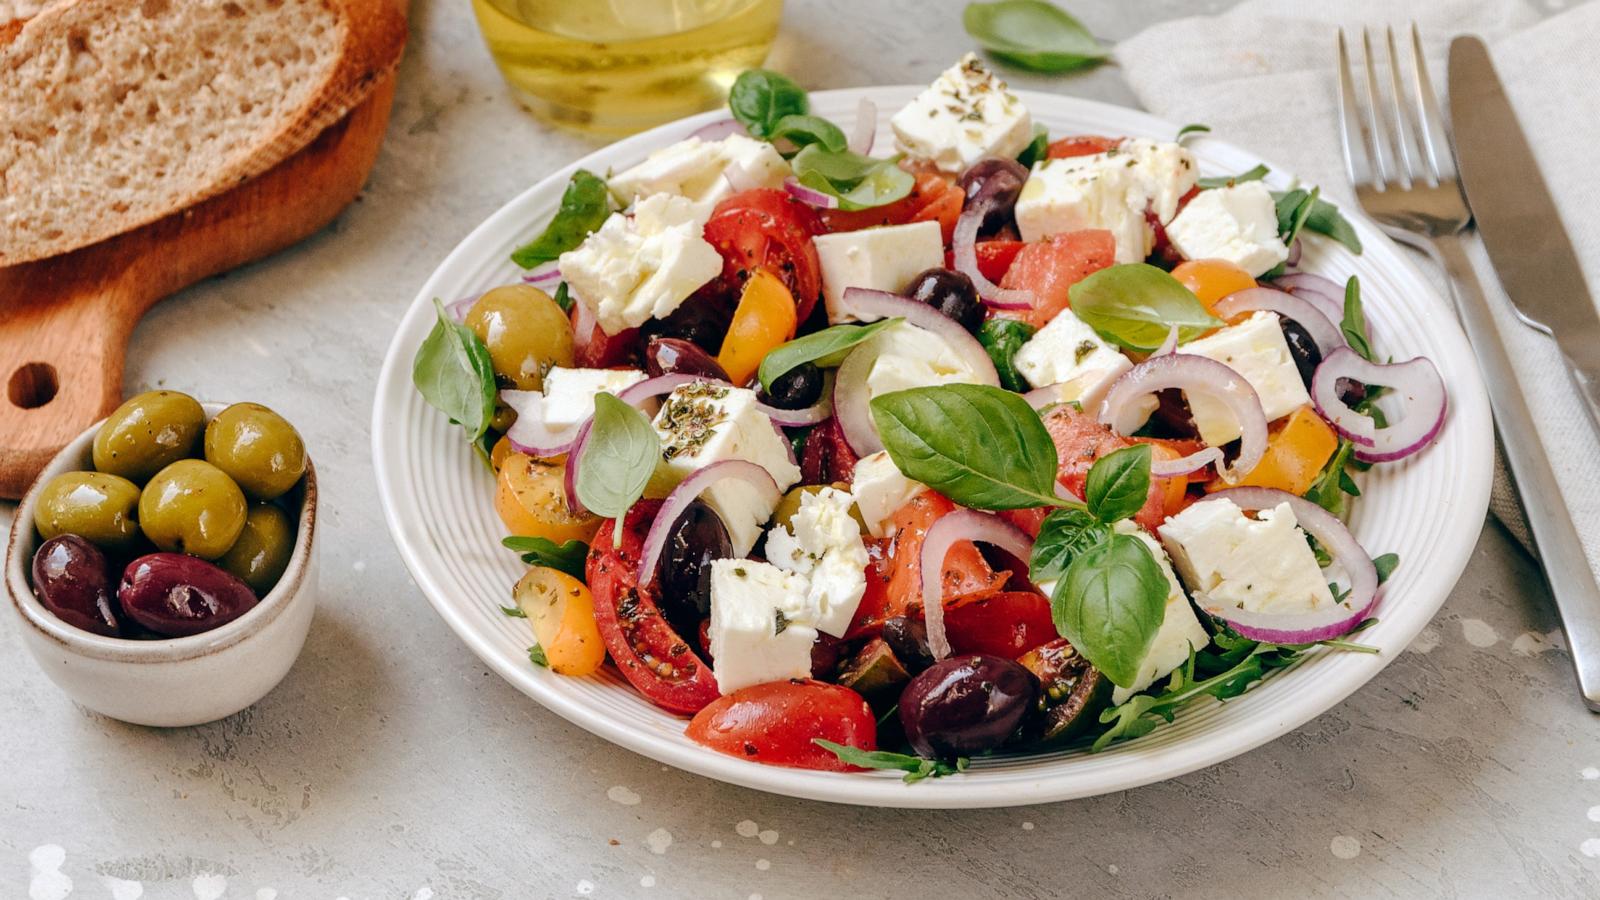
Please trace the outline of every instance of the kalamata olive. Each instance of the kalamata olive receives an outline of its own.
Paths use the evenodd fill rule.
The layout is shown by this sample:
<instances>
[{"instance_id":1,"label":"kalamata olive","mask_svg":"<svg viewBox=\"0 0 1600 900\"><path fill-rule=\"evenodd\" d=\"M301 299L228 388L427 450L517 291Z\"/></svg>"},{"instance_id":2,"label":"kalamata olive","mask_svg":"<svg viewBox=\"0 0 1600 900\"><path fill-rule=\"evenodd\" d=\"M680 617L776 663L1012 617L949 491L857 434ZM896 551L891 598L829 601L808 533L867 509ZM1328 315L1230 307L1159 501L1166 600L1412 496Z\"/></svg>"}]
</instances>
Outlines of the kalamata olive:
<instances>
[{"instance_id":1,"label":"kalamata olive","mask_svg":"<svg viewBox=\"0 0 1600 900\"><path fill-rule=\"evenodd\" d=\"M847 648L845 641L820 631L812 647L811 660L813 677L819 679L832 679L836 674L841 658Z\"/></svg>"},{"instance_id":2,"label":"kalamata olive","mask_svg":"<svg viewBox=\"0 0 1600 900\"><path fill-rule=\"evenodd\" d=\"M921 756L947 759L981 753L996 748L1013 735L1037 700L1039 685L1037 679L1026 669L1012 660L990 655L966 655L940 660L913 678L900 696L899 717L909 744Z\"/></svg>"},{"instance_id":3,"label":"kalamata olive","mask_svg":"<svg viewBox=\"0 0 1600 900\"><path fill-rule=\"evenodd\" d=\"M1301 378L1306 387L1310 387L1314 373L1322 358L1320 351L1308 332L1300 324L1289 318L1280 316L1279 321L1281 330Z\"/></svg>"},{"instance_id":4,"label":"kalamata olive","mask_svg":"<svg viewBox=\"0 0 1600 900\"><path fill-rule=\"evenodd\" d=\"M656 336L650 338L646 344L644 358L648 374L653 377L665 374L677 373L701 376L727 381L728 375L722 366L709 354L696 344L684 339Z\"/></svg>"},{"instance_id":5,"label":"kalamata olive","mask_svg":"<svg viewBox=\"0 0 1600 900\"><path fill-rule=\"evenodd\" d=\"M647 337L667 337L685 340L698 346L709 354L719 353L733 315L735 299L700 291L691 297L665 318L649 320L643 327Z\"/></svg>"},{"instance_id":6,"label":"kalamata olive","mask_svg":"<svg viewBox=\"0 0 1600 900\"><path fill-rule=\"evenodd\" d=\"M716 512L701 499L690 504L672 526L658 568L658 605L668 622L680 636L693 636L710 611L711 561L734 557L731 539L728 530Z\"/></svg>"},{"instance_id":7,"label":"kalamata olive","mask_svg":"<svg viewBox=\"0 0 1600 900\"><path fill-rule=\"evenodd\" d=\"M896 657L911 673L919 672L933 664L934 660L928 644L925 621L919 617L902 615L888 618L883 622L882 637Z\"/></svg>"},{"instance_id":8,"label":"kalamata olive","mask_svg":"<svg viewBox=\"0 0 1600 900\"><path fill-rule=\"evenodd\" d=\"M107 558L94 544L77 535L65 534L46 541L38 549L32 561L33 589L41 604L59 619L72 626L101 635L114 637L121 636L123 631Z\"/></svg>"},{"instance_id":9,"label":"kalamata olive","mask_svg":"<svg viewBox=\"0 0 1600 900\"><path fill-rule=\"evenodd\" d=\"M762 402L778 408L796 410L808 408L820 400L824 386L824 377L821 369L813 363L808 362L795 367L774 380L770 390L761 390L757 398Z\"/></svg>"},{"instance_id":10,"label":"kalamata olive","mask_svg":"<svg viewBox=\"0 0 1600 900\"><path fill-rule=\"evenodd\" d=\"M930 305L974 334L982 327L985 313L974 286L967 275L935 266L922 272L912 278L905 293L911 298Z\"/></svg>"},{"instance_id":11,"label":"kalamata olive","mask_svg":"<svg viewBox=\"0 0 1600 900\"><path fill-rule=\"evenodd\" d=\"M1012 222L1014 206L1029 175L1029 171L1014 159L995 157L987 157L976 162L963 173L958 183L964 193L966 203L969 207L981 197L989 202L990 206L979 228L980 235L989 234Z\"/></svg>"},{"instance_id":12,"label":"kalamata olive","mask_svg":"<svg viewBox=\"0 0 1600 900\"><path fill-rule=\"evenodd\" d=\"M170 637L194 635L214 629L242 616L257 604L258 598L243 581L209 562L181 553L154 553L135 559L124 571L118 591L118 599L125 614L139 624L158 634Z\"/></svg>"}]
</instances>

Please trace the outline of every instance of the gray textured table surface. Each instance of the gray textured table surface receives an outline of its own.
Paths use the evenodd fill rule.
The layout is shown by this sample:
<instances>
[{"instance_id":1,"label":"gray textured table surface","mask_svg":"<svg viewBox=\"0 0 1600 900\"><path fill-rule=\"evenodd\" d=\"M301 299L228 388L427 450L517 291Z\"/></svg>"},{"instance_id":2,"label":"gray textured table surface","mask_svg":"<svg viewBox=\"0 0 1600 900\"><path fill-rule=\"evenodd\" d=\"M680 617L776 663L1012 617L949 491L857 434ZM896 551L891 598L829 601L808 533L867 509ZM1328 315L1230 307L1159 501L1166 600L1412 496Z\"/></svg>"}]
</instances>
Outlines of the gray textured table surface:
<instances>
[{"instance_id":1,"label":"gray textured table surface","mask_svg":"<svg viewBox=\"0 0 1600 900\"><path fill-rule=\"evenodd\" d=\"M371 390L392 330L416 287L463 234L517 191L595 144L543 128L513 105L481 46L465 0L419 1L388 141L362 200L304 246L170 298L138 328L128 360L127 390L166 385L212 399L261 399L291 416L307 437L325 485L322 602L305 652L283 684L253 709L210 726L163 732L121 725L73 707L27 659L8 616L0 636L0 898L80 898L288 898L717 897L1372 896L1595 896L1600 893L1600 741L1576 694L1549 600L1534 567L1497 526L1487 526L1457 591L1418 643L1345 703L1280 741L1183 779L1091 800L1024 809L949 813L858 809L778 798L669 770L572 727L494 677L448 630L406 576L384 527L368 463ZM791 1L773 63L813 88L922 81L968 47L956 3ZM1143 4L1072 4L1099 35L1112 40L1196 5L1167 0ZM1131 104L1113 67L1080 77L1020 84Z\"/></svg>"}]
</instances>

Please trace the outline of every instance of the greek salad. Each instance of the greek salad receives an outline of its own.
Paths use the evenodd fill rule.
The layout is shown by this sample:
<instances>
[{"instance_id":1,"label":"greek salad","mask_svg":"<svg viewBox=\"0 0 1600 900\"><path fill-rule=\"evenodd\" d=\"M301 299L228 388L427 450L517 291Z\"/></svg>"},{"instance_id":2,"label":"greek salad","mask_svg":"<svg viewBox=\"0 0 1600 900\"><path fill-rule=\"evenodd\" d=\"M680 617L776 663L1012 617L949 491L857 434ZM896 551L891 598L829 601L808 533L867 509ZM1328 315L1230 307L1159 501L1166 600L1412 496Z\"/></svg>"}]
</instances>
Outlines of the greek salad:
<instances>
[{"instance_id":1,"label":"greek salad","mask_svg":"<svg viewBox=\"0 0 1600 900\"><path fill-rule=\"evenodd\" d=\"M1200 697L1233 698L1308 652L1376 652L1353 637L1371 618L1396 557L1370 554L1342 523L1362 470L1425 450L1445 421L1446 389L1427 358L1395 361L1373 351L1356 278L1341 285L1296 265L1311 233L1361 252L1355 231L1314 188L1268 189L1265 170L1202 176L1190 148L1208 129L1189 125L1171 139L1046 133L1007 85L969 53L890 119L895 146L873 156L879 111L863 100L850 130L811 112L806 93L782 74L751 69L732 85L729 116L617 173L573 172L554 217L512 257L527 272L518 282L436 307L437 323L415 356L413 382L426 400L459 425L495 473L494 506L528 567L503 610L531 624L530 662L567 677L589 676L608 663L653 705L685 718L691 740L751 762L834 771L902 769L908 781L961 772L978 755L1109 743L1142 736Z\"/></svg>"}]
</instances>

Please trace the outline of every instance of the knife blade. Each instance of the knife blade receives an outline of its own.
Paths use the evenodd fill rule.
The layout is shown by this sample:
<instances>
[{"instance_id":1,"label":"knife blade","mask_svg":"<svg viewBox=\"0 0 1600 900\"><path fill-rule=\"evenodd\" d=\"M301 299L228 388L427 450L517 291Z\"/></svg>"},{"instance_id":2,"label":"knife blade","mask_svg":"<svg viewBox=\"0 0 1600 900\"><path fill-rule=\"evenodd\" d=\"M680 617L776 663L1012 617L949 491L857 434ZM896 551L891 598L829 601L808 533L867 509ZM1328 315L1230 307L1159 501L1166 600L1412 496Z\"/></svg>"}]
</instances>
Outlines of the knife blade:
<instances>
[{"instance_id":1,"label":"knife blade","mask_svg":"<svg viewBox=\"0 0 1600 900\"><path fill-rule=\"evenodd\" d=\"M1600 428L1600 317L1554 202L1483 41L1475 36L1460 36L1451 41L1448 64L1449 101L1461 180L1475 221L1500 281L1522 320L1554 337L1584 398L1596 426Z\"/></svg>"}]
</instances>

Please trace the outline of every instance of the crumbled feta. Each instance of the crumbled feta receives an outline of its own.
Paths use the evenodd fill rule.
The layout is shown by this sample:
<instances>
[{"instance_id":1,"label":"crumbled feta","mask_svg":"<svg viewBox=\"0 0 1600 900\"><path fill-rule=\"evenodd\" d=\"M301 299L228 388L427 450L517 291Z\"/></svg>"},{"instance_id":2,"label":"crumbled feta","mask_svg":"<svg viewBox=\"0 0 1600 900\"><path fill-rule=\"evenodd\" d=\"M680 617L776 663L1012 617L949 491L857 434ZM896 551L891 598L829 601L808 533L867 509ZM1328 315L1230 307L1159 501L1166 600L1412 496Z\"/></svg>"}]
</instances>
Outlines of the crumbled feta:
<instances>
[{"instance_id":1,"label":"crumbled feta","mask_svg":"<svg viewBox=\"0 0 1600 900\"><path fill-rule=\"evenodd\" d=\"M696 290L722 271L722 257L703 237L692 201L668 194L654 194L637 203L632 215L613 213L596 232L590 234L578 248L561 255L558 265L576 301L590 308L603 331L610 336L671 313Z\"/></svg>"},{"instance_id":2,"label":"crumbled feta","mask_svg":"<svg viewBox=\"0 0 1600 900\"><path fill-rule=\"evenodd\" d=\"M709 218L716 204L736 191L758 187L778 188L792 172L789 165L771 144L734 133L718 141L708 142L692 137L655 151L644 161L609 178L607 184L622 205L627 206L651 195L662 193L683 196L692 202L696 219L702 223Z\"/></svg>"},{"instance_id":3,"label":"crumbled feta","mask_svg":"<svg viewBox=\"0 0 1600 900\"><path fill-rule=\"evenodd\" d=\"M991 73L975 55L969 52L954 66L940 74L931 85L890 119L898 149L910 156L931 161L946 173L959 173L986 156L1014 158L1032 141L1033 124L1028 110L1000 78Z\"/></svg>"},{"instance_id":4,"label":"crumbled feta","mask_svg":"<svg viewBox=\"0 0 1600 900\"><path fill-rule=\"evenodd\" d=\"M908 478L900 471L886 451L879 451L858 460L854 469L852 490L856 503L871 536L880 537L892 536L894 529L892 520L895 513L913 498L927 489L926 485Z\"/></svg>"},{"instance_id":5,"label":"crumbled feta","mask_svg":"<svg viewBox=\"0 0 1600 900\"><path fill-rule=\"evenodd\" d=\"M1153 555L1168 583L1169 587L1163 619L1149 650L1141 663L1138 677L1131 687L1115 686L1111 702L1119 704L1187 662L1192 648L1197 652L1210 644L1210 637L1198 620L1181 585L1175 576L1167 555L1159 544L1143 529L1128 520L1121 520L1113 527L1118 533L1132 535L1144 543Z\"/></svg>"},{"instance_id":6,"label":"crumbled feta","mask_svg":"<svg viewBox=\"0 0 1600 900\"><path fill-rule=\"evenodd\" d=\"M713 673L723 695L756 684L811 676L811 648L817 637L816 628L792 621L784 610L805 606L805 579L766 563L744 559L720 559L711 563L711 611L708 631Z\"/></svg>"},{"instance_id":7,"label":"crumbled feta","mask_svg":"<svg viewBox=\"0 0 1600 900\"><path fill-rule=\"evenodd\" d=\"M819 235L813 239L821 269L825 300L830 322L839 323L855 319L840 310L843 293L850 286L898 293L906 287L914 276L927 269L942 266L944 259L944 247L939 223L932 221L920 222Z\"/></svg>"},{"instance_id":8,"label":"crumbled feta","mask_svg":"<svg viewBox=\"0 0 1600 900\"><path fill-rule=\"evenodd\" d=\"M1309 403L1310 399L1282 332L1277 314L1259 310L1243 321L1183 345L1182 353L1207 357L1230 367L1247 381L1256 391L1267 421L1274 421ZM1239 424L1226 406L1208 396L1196 393L1186 396L1194 422L1202 440L1212 446L1219 446L1240 436Z\"/></svg>"},{"instance_id":9,"label":"crumbled feta","mask_svg":"<svg viewBox=\"0 0 1600 900\"><path fill-rule=\"evenodd\" d=\"M1268 188L1258 180L1221 188L1203 190L1166 226L1166 233L1173 247L1187 259L1222 259L1240 266L1253 277L1260 276L1287 259L1288 251L1279 234L1276 207Z\"/></svg>"},{"instance_id":10,"label":"crumbled feta","mask_svg":"<svg viewBox=\"0 0 1600 900\"><path fill-rule=\"evenodd\" d=\"M869 561L858 523L850 512L854 499L851 494L826 486L819 491L804 493L789 530L780 525L768 531L765 555L774 565L807 579L806 608L802 613L790 615L794 620L836 637L842 637L848 629L866 587L865 571Z\"/></svg>"},{"instance_id":11,"label":"crumbled feta","mask_svg":"<svg viewBox=\"0 0 1600 900\"><path fill-rule=\"evenodd\" d=\"M1063 309L1018 350L1014 358L1015 367L1033 387L1059 385L1057 402L1078 402L1098 394L1113 381L1132 368L1132 362L1068 309Z\"/></svg>"},{"instance_id":12,"label":"crumbled feta","mask_svg":"<svg viewBox=\"0 0 1600 900\"><path fill-rule=\"evenodd\" d=\"M1177 569L1202 609L1219 610L1229 608L1265 613L1301 613L1326 608L1335 602L1325 575L1287 502L1250 518L1231 500L1219 498L1196 503L1169 519L1158 529Z\"/></svg>"},{"instance_id":13,"label":"crumbled feta","mask_svg":"<svg viewBox=\"0 0 1600 900\"><path fill-rule=\"evenodd\" d=\"M1179 144L1131 138L1105 153L1039 161L1019 196L1014 215L1023 241L1036 241L1054 234L1092 228L1111 230L1116 242L1116 262L1123 263L1143 261L1153 249L1154 233L1145 215L1148 209L1163 225L1175 216L1179 199L1196 185L1197 170L1191 154Z\"/></svg>"}]
</instances>

